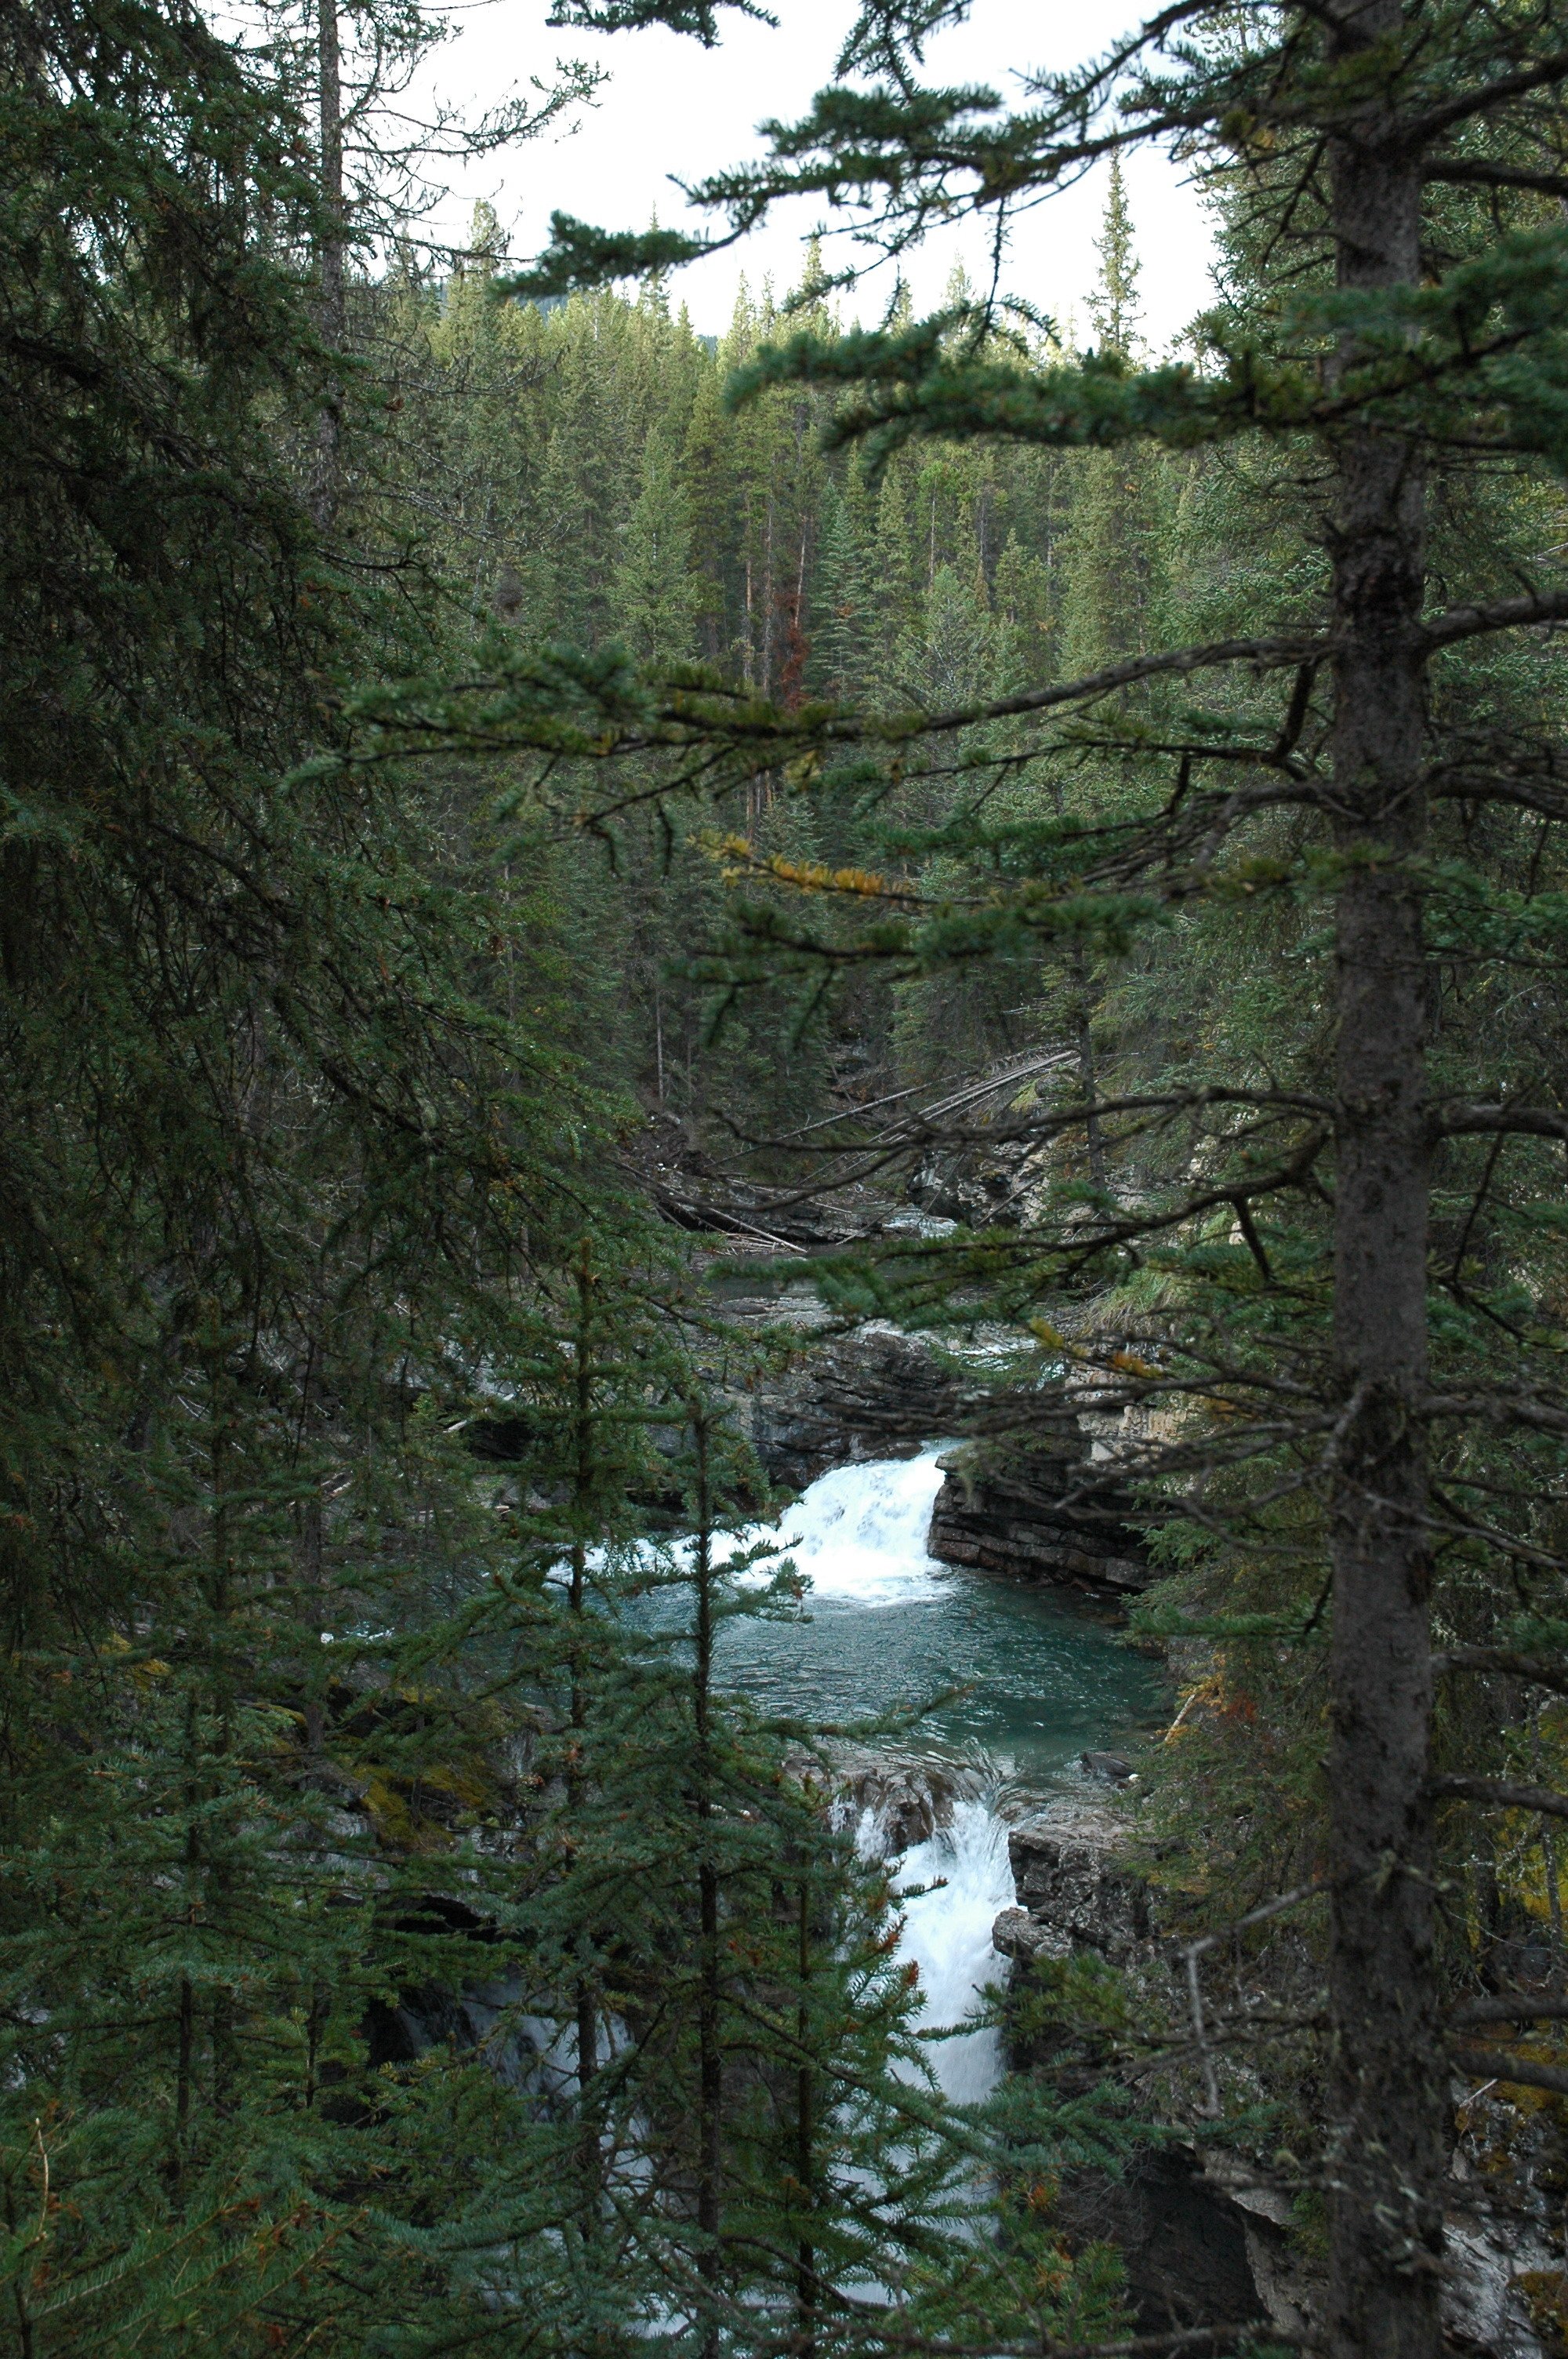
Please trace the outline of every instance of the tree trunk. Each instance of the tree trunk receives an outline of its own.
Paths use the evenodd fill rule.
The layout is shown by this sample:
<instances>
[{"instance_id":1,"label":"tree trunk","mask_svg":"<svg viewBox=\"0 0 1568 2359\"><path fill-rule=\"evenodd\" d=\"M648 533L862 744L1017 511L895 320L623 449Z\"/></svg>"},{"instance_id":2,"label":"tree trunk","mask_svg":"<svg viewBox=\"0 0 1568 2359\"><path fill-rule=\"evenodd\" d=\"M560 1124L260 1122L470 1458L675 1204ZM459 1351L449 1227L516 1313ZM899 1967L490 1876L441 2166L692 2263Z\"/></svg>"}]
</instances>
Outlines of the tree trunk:
<instances>
[{"instance_id":1,"label":"tree trunk","mask_svg":"<svg viewBox=\"0 0 1568 2359\"><path fill-rule=\"evenodd\" d=\"M1336 922L1337 1022L1335 1349L1343 1417L1333 1496L1331 2003L1336 2038L1331 2182L1330 2349L1336 2359L1437 2359L1443 2086L1434 1988L1431 1809L1427 1795L1431 1687L1425 1462L1418 1405L1426 1379L1425 1280L1429 1146L1425 1098L1427 1000L1419 897L1375 851L1408 859L1424 842L1424 678L1419 624L1423 588L1423 480L1419 456L1398 438L1357 427L1342 446L1332 538L1336 680L1334 815L1337 848L1358 863L1340 887ZM1420 174L1385 102L1372 97L1332 148L1333 218L1340 286L1375 290L1415 283L1419 273ZM1349 1L1333 16L1333 52L1340 66L1402 36L1400 0Z\"/></svg>"},{"instance_id":2,"label":"tree trunk","mask_svg":"<svg viewBox=\"0 0 1568 2359\"><path fill-rule=\"evenodd\" d=\"M810 2058L813 2032L809 1998L812 1961L810 1888L809 1876L803 1875L797 1892L797 1959L798 1993L796 2035L799 2056L796 2075L795 2134L796 2141L795 2172L804 2215L808 2223L816 2201L816 2121L815 2076ZM795 2345L797 2359L816 2359L816 2255L807 2229L802 2234L796 2252Z\"/></svg>"},{"instance_id":3,"label":"tree trunk","mask_svg":"<svg viewBox=\"0 0 1568 2359\"><path fill-rule=\"evenodd\" d=\"M711 1712L714 1633L708 1448L709 1422L706 1408L696 1408L692 1419L697 1466L694 1585L696 1614L693 1678L700 1952L697 2011L698 2051L697 2224L702 2239L697 2256L698 2275L714 2288L719 2278L720 2183L722 2127L721 1973L719 1954L719 1875L712 1851L714 1761L712 1750ZM717 2359L719 2343L716 2322L705 2321L699 2347L703 2359Z\"/></svg>"},{"instance_id":4,"label":"tree trunk","mask_svg":"<svg viewBox=\"0 0 1568 2359\"><path fill-rule=\"evenodd\" d=\"M568 1601L574 1631L569 1664L569 1723L572 1732L567 1776L568 1818L574 1827L583 1802L584 1758L589 1719L588 1658L582 1636L587 1604L588 1536L595 1473L593 1328L593 1271L590 1242L585 1237L579 1248L576 1274L578 1318L574 1353L574 1445L573 1527ZM577 1983L574 2004L579 2113L582 2124L585 2188L597 2205L599 2146L589 2087L597 2070L599 2032L598 1995L591 1973L585 1970Z\"/></svg>"},{"instance_id":5,"label":"tree trunk","mask_svg":"<svg viewBox=\"0 0 1568 2359\"><path fill-rule=\"evenodd\" d=\"M1093 1109L1098 1099L1098 1073L1091 1027L1091 1004L1087 962L1081 941L1073 945L1072 967L1075 993L1075 1023L1080 1090L1087 1105ZM1086 1117L1085 1131L1088 1174L1093 1188L1103 1190L1106 1181L1103 1137L1097 1114L1091 1110Z\"/></svg>"},{"instance_id":6,"label":"tree trunk","mask_svg":"<svg viewBox=\"0 0 1568 2359\"><path fill-rule=\"evenodd\" d=\"M318 0L318 60L319 125L319 192L323 217L318 254L319 296L318 325L323 344L334 356L343 350L346 332L345 242L341 41L337 0ZM342 413L340 392L335 383L329 385L319 419L311 506L317 525L326 530L334 522L341 497Z\"/></svg>"}]
</instances>

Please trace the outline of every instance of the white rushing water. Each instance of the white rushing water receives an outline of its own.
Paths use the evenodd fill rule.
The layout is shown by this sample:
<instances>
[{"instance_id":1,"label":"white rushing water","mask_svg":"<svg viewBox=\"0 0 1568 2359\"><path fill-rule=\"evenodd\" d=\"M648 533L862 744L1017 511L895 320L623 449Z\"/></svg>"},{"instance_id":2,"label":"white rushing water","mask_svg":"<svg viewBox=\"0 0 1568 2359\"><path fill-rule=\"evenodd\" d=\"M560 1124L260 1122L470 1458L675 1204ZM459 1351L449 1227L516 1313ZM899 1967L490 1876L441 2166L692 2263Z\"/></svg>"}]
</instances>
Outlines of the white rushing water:
<instances>
[{"instance_id":1,"label":"white rushing water","mask_svg":"<svg viewBox=\"0 0 1568 2359\"><path fill-rule=\"evenodd\" d=\"M892 1865L897 1889L935 1886L906 1903L899 1956L918 1968L925 2028L963 2024L980 1986L1004 1978L989 1929L1014 1898L1007 1854L1008 1819L1052 1787L1112 1726L1138 1717L1152 1674L1099 1625L1025 1583L978 1577L933 1560L925 1546L942 1474L940 1441L909 1458L849 1464L826 1473L772 1527L753 1527L737 1543L778 1550L753 1576L762 1582L785 1555L808 1584L802 1618L729 1619L719 1650L719 1676L778 1717L847 1728L934 1706L889 1745L890 1782L903 1788L889 1809L908 1820L910 1786L930 1777L946 1821ZM946 2091L961 2103L983 2097L1001 2071L999 2037L987 2029L930 2043L932 2067ZM867 1855L887 1854L890 1832L866 1814L857 1832Z\"/></svg>"},{"instance_id":2,"label":"white rushing water","mask_svg":"<svg viewBox=\"0 0 1568 2359\"><path fill-rule=\"evenodd\" d=\"M895 1888L946 1884L907 1902L898 1955L917 1964L925 2004L921 2026L947 2027L960 2023L971 2012L979 1988L1000 1977L1003 1963L991 1944L991 1927L1000 1911L1013 1904L1014 1893L1008 1860L1006 1827L985 1799L956 1801L950 1824L905 1854ZM992 2027L931 2044L931 2060L938 2082L949 2097L959 2103L977 2103L995 2085L1003 2069L1000 2034Z\"/></svg>"},{"instance_id":3,"label":"white rushing water","mask_svg":"<svg viewBox=\"0 0 1568 2359\"><path fill-rule=\"evenodd\" d=\"M810 1582L814 1595L876 1608L941 1598L954 1577L927 1554L925 1544L935 1501L944 1479L936 1462L946 1445L938 1441L909 1459L848 1465L829 1472L809 1486L796 1505L773 1527L756 1527L745 1535L748 1543L772 1538Z\"/></svg>"}]
</instances>

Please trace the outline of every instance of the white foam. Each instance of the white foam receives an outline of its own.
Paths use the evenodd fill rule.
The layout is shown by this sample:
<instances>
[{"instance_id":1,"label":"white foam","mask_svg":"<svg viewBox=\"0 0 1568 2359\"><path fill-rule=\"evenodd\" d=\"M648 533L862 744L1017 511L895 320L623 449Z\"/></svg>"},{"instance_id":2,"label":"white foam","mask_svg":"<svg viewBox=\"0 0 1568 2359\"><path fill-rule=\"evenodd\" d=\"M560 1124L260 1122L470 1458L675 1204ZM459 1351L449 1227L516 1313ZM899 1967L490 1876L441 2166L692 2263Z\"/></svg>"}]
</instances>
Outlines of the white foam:
<instances>
[{"instance_id":1,"label":"white foam","mask_svg":"<svg viewBox=\"0 0 1568 2359\"><path fill-rule=\"evenodd\" d=\"M948 1592L953 1576L926 1553L930 1516L943 1477L936 1462L946 1445L938 1441L911 1459L845 1466L820 1477L774 1530L815 1594L873 1608L938 1599ZM906 1904L898 1955L919 1969L923 2028L943 2028L961 2023L971 2012L979 1987L999 1977L1003 1968L989 1937L996 1916L1014 1901L1004 1823L984 1799L957 1799L949 1824L904 1854L896 1883L899 1889L942 1884ZM944 2091L957 2103L976 2103L994 2086L1003 2068L999 2034L989 2027L930 2045L932 2066ZM880 1834L868 1822L860 1838L866 1848L880 1848Z\"/></svg>"},{"instance_id":2,"label":"white foam","mask_svg":"<svg viewBox=\"0 0 1568 2359\"><path fill-rule=\"evenodd\" d=\"M903 1889L946 1880L944 1886L907 1901L898 1955L917 1964L925 2002L920 2028L944 2027L961 2023L971 2011L978 1989L1001 1975L1002 1963L991 1942L991 1927L998 1914L1015 1901L1004 1825L984 1799L959 1799L954 1806L951 1823L904 1854L895 1888ZM957 2103L977 2103L998 2082L1003 2065L998 2031L988 2027L930 2045L932 2067L946 2094Z\"/></svg>"},{"instance_id":3,"label":"white foam","mask_svg":"<svg viewBox=\"0 0 1568 2359\"><path fill-rule=\"evenodd\" d=\"M912 1458L840 1467L817 1479L776 1526L746 1534L747 1544L772 1538L810 1582L814 1594L874 1607L937 1598L946 1593L952 1577L925 1552L933 1506L944 1478L935 1462L946 1445L936 1442Z\"/></svg>"}]
</instances>

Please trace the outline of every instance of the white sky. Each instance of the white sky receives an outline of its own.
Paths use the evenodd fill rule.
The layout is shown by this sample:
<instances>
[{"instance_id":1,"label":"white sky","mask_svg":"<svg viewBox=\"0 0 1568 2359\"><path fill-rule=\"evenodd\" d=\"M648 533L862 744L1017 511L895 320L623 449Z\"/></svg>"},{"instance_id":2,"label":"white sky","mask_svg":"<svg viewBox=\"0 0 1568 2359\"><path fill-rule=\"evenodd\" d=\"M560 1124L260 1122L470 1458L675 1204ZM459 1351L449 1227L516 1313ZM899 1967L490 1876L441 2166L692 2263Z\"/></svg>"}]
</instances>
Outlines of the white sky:
<instances>
[{"instance_id":1,"label":"white sky","mask_svg":"<svg viewBox=\"0 0 1568 2359\"><path fill-rule=\"evenodd\" d=\"M611 37L549 31L546 0L459 0L451 12L458 37L439 50L421 79L445 98L471 106L489 105L568 54L607 66L611 78L569 135L546 136L466 168L427 226L439 237L460 243L475 199L493 201L514 254L532 255L545 243L552 208L612 229L645 228L655 212L662 225L702 230L671 178L694 180L759 151L755 125L769 114L793 118L828 78L839 39L853 16L852 0L774 0L777 30L721 11L722 46L712 52L659 27ZM1065 64L1106 47L1132 19L1119 0L978 0L975 22L943 35L930 51L934 79L986 82L1009 98L1022 68ZM1197 194L1163 156L1144 150L1129 161L1126 179L1141 258L1144 333L1161 350L1209 299L1210 233ZM1106 186L1102 173L1052 198L1016 225L1009 275L1010 288L1087 338L1083 297L1093 283ZM802 241L817 217L815 203L780 210L744 243L676 273L671 290L702 332L723 332L742 273L755 289L768 274L782 293L799 279ZM978 234L946 232L908 267L919 306L935 304L956 257L985 277ZM887 301L892 278L884 267L850 306L869 322Z\"/></svg>"}]
</instances>

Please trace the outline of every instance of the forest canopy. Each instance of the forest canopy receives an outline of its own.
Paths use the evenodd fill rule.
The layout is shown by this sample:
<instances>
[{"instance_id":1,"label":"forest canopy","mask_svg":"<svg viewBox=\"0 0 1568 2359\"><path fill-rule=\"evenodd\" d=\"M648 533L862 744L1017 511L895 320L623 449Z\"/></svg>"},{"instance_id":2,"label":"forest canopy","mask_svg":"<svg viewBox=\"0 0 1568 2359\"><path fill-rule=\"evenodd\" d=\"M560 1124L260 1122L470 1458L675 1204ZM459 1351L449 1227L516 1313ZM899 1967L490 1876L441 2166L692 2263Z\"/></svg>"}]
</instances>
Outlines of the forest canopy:
<instances>
[{"instance_id":1,"label":"forest canopy","mask_svg":"<svg viewBox=\"0 0 1568 2359\"><path fill-rule=\"evenodd\" d=\"M1526 2185L1530 2235L1568 2166L1562 1876L1568 1616L1563 1535L1563 689L1568 16L1554 0L1172 7L1075 70L1023 74L1015 99L931 81L926 49L961 5L868 6L806 116L693 192L693 231L555 223L524 269L483 207L460 254L434 252L420 211L451 158L534 136L592 94L595 70L568 60L524 104L412 133L399 98L440 26L411 5L281 8L242 28L166 0L2 10L0 1220L3 1834L0 2330L18 2354L837 2354L1309 2349L1428 2359L1456 2347L1456 2172ZM1015 2064L987 2103L955 2098L902 1952L897 1878L847 1809L843 1748L909 1733L784 1715L725 1677L727 1630L806 1624L755 1409L804 1352L777 1296L807 1279L821 1336L920 1336L994 1483L1074 1445L1152 1569L1131 1625L1183 1690L1120 1838L1162 1929L1130 1965L1043 1951L978 2003ZM1071 2189L1124 2187L1173 2154L1224 2158L1288 2247L1301 2298L1149 2328L1124 2251L1084 2228ZM1195 177L1217 225L1216 300L1169 354L1148 349L1121 158L1152 143ZM824 214L793 289L743 287L724 337L693 331L677 270L806 194ZM1094 170L1107 199L1092 288L1010 287L1007 222ZM995 234L996 280L872 315L856 267L962 217ZM723 37L686 0L562 0L559 27ZM1568 2349L1561 2225L1509 2293L1537 2352Z\"/></svg>"}]
</instances>

